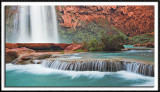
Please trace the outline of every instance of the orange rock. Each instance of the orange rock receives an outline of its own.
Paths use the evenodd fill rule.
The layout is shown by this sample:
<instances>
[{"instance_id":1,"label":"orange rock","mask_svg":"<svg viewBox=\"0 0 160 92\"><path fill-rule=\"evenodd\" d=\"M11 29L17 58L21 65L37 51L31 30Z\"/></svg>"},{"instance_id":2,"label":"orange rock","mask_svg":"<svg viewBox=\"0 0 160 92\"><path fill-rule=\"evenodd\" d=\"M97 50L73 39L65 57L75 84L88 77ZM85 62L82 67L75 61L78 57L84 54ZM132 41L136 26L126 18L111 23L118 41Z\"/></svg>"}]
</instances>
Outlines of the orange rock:
<instances>
[{"instance_id":1,"label":"orange rock","mask_svg":"<svg viewBox=\"0 0 160 92\"><path fill-rule=\"evenodd\" d=\"M91 21L96 21L98 24L98 19L108 20L112 25L113 26L122 29L124 33L128 35L129 36L133 36L139 34L148 33L153 32L154 28L154 7L152 6L128 6L130 5L124 6L117 6L113 5L107 6L103 6L97 5L99 6L63 6L63 8L60 5L59 8L57 10L58 12L62 12L62 9L64 12L64 14L58 16L58 17L61 16L61 17L57 19L60 19L64 21L64 23L61 23L61 26L73 28L76 30L76 28L80 26L85 27L85 25L83 25L79 22L81 21L85 21L83 22L87 23ZM75 22L72 22L73 21Z\"/></svg>"},{"instance_id":2,"label":"orange rock","mask_svg":"<svg viewBox=\"0 0 160 92\"><path fill-rule=\"evenodd\" d=\"M11 49L20 47L18 45L18 43L6 43L6 46L4 47Z\"/></svg>"},{"instance_id":3,"label":"orange rock","mask_svg":"<svg viewBox=\"0 0 160 92\"><path fill-rule=\"evenodd\" d=\"M79 49L83 49L82 44L72 44L68 46L64 49L64 53L70 53L74 51Z\"/></svg>"},{"instance_id":4,"label":"orange rock","mask_svg":"<svg viewBox=\"0 0 160 92\"><path fill-rule=\"evenodd\" d=\"M63 50L68 46L71 44L63 43L59 43L57 44L53 44L52 47L55 48L53 47L58 47Z\"/></svg>"},{"instance_id":5,"label":"orange rock","mask_svg":"<svg viewBox=\"0 0 160 92\"><path fill-rule=\"evenodd\" d=\"M14 60L19 57L19 54L15 51L10 50L6 50L5 57L5 63L10 63Z\"/></svg>"}]
</instances>

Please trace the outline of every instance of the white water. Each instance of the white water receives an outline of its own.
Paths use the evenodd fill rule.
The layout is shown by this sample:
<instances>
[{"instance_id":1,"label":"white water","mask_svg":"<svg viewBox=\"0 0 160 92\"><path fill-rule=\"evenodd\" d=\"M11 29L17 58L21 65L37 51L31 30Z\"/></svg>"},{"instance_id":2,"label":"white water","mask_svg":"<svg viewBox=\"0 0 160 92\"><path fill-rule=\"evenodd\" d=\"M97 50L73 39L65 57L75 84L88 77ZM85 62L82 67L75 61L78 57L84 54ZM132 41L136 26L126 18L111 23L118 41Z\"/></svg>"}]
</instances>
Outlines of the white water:
<instances>
[{"instance_id":1,"label":"white water","mask_svg":"<svg viewBox=\"0 0 160 92\"><path fill-rule=\"evenodd\" d=\"M55 69L65 70L76 71L109 71L113 72L114 71L118 71L125 70L130 72L139 73L143 75L154 76L154 67L153 65L137 62L124 62L118 61L120 62L116 61L109 61L107 62L99 60L97 61L98 60L94 61L93 60L87 61L84 60L83 62L83 59L79 59L75 62L67 62L67 61L65 62L59 61L64 59L59 59L54 61L50 60L42 60L44 61L40 64L44 67Z\"/></svg>"},{"instance_id":2,"label":"white water","mask_svg":"<svg viewBox=\"0 0 160 92\"><path fill-rule=\"evenodd\" d=\"M23 6L21 7L20 20L20 25L19 29L20 33L17 43L59 43L58 36L57 19L56 13L55 6Z\"/></svg>"},{"instance_id":3,"label":"white water","mask_svg":"<svg viewBox=\"0 0 160 92\"><path fill-rule=\"evenodd\" d=\"M81 76L85 76L92 79L92 80L95 79L101 79L105 77L114 76L112 77L116 76L121 80L128 82L126 81L132 81L134 80L135 82L136 83L131 86L154 86L154 77L145 76L138 74L130 72L124 71L110 72L106 72L90 71L69 71L53 69L45 68L38 64L21 65L6 64L6 71L14 71L16 73L28 73L30 74L42 76L43 75L47 76L52 75L52 76L54 75L58 75L60 74L62 76L71 77L71 79L77 79L81 77ZM144 81L142 80L146 80L146 82L140 83L138 83L136 84L137 81Z\"/></svg>"}]
</instances>

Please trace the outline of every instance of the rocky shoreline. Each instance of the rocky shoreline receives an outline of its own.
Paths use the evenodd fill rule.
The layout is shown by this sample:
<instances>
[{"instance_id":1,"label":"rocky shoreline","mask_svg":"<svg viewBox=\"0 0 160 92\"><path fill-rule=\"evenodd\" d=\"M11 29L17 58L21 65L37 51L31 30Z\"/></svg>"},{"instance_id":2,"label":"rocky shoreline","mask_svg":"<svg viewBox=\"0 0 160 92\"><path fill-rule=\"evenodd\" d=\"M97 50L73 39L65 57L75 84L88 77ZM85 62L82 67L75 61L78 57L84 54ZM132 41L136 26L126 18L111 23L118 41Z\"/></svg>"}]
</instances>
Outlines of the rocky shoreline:
<instances>
[{"instance_id":1,"label":"rocky shoreline","mask_svg":"<svg viewBox=\"0 0 160 92\"><path fill-rule=\"evenodd\" d=\"M115 71L124 70L138 73L149 76L154 76L154 62L149 62L144 60L140 60L124 58L118 58L97 59L85 58L84 56L79 58L71 58L64 55L69 55L77 50L82 49L84 49L81 44L66 44L62 43L58 44L44 43L33 43L35 44L29 43L23 43L25 44L19 43L6 43L5 56L5 63L11 63L17 65L37 64L45 65L45 67L63 70L72 70L83 71L87 70L94 71L94 70L99 71ZM44 50L49 48L54 48L54 51L50 50L46 52L43 51ZM127 50L131 50L133 48L127 48ZM36 51L37 49L42 51ZM55 49L55 45L57 49ZM60 47L61 49L61 50L59 49Z\"/></svg>"},{"instance_id":2,"label":"rocky shoreline","mask_svg":"<svg viewBox=\"0 0 160 92\"><path fill-rule=\"evenodd\" d=\"M5 62L7 63L11 63L13 60L14 62L18 60L18 62L23 61L27 61L29 63L33 63L34 58L35 59L39 60L44 59L51 57L57 57L67 54L75 53L77 49L78 50L83 50L79 52L84 52L86 51L85 48L84 49L81 43L74 44L76 43L69 44L65 43L54 44L56 43L6 43L5 54ZM127 48L121 49L122 51L131 50L153 50L154 52L154 48L149 48L145 47L147 48ZM47 51L44 51L45 50Z\"/></svg>"}]
</instances>

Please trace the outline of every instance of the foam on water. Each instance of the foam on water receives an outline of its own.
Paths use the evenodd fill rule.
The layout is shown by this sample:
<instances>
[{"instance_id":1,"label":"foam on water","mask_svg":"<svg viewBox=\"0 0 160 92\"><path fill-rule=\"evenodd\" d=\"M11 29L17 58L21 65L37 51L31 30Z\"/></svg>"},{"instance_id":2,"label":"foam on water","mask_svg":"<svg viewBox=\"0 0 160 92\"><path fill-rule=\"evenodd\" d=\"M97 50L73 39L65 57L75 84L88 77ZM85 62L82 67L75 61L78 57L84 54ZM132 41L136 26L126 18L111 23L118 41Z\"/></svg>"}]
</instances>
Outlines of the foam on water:
<instances>
[{"instance_id":1,"label":"foam on water","mask_svg":"<svg viewBox=\"0 0 160 92\"><path fill-rule=\"evenodd\" d=\"M22 65L18 65L6 64L6 70L9 71L14 71L18 73L24 72L27 73L38 74L42 75L55 74L61 74L65 76L70 76L72 78L78 78L80 76L88 76L90 78L102 78L105 74L104 72L92 71L68 71L53 69L43 67L40 65L36 64ZM110 73L109 71L108 73Z\"/></svg>"},{"instance_id":2,"label":"foam on water","mask_svg":"<svg viewBox=\"0 0 160 92\"><path fill-rule=\"evenodd\" d=\"M70 59L79 59L83 57L71 56L66 58L61 57L63 58L59 58L59 60L63 60Z\"/></svg>"},{"instance_id":3,"label":"foam on water","mask_svg":"<svg viewBox=\"0 0 160 92\"><path fill-rule=\"evenodd\" d=\"M128 50L130 51L125 51L128 52L152 52L152 50Z\"/></svg>"},{"instance_id":4,"label":"foam on water","mask_svg":"<svg viewBox=\"0 0 160 92\"><path fill-rule=\"evenodd\" d=\"M58 74L62 76L66 76L71 78L72 79L78 78L82 76L86 76L85 77L93 79L93 78L98 79L106 77L109 75L110 76L115 76L113 77L118 76L116 77L121 78L127 80L132 80L136 81L141 80L145 80L146 82L138 84L133 84L133 86L154 86L154 77L145 76L138 74L125 71L111 72L107 72L91 71L68 71L53 69L42 67L41 65L37 64L22 65L18 65L6 64L6 71L13 71L17 73L27 73L37 75L56 75Z\"/></svg>"}]
</instances>

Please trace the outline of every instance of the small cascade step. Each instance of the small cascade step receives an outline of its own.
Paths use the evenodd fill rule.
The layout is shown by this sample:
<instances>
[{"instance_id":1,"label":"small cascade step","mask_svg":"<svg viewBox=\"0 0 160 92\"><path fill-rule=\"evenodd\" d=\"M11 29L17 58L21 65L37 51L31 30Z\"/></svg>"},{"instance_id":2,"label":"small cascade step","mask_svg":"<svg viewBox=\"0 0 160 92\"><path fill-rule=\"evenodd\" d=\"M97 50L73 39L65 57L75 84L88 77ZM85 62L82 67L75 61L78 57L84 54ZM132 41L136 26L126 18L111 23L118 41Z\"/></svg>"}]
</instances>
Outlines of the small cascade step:
<instances>
[{"instance_id":1,"label":"small cascade step","mask_svg":"<svg viewBox=\"0 0 160 92\"><path fill-rule=\"evenodd\" d=\"M72 60L72 62L60 60L44 60L41 65L48 68L63 70L76 71L103 71L101 72L108 71L113 72L117 71L124 70L132 72L137 73L148 76L154 76L154 66L150 64L147 64L139 62L133 62L121 61L105 60L99 61L101 60L82 60L76 61L75 59L74 63Z\"/></svg>"}]
</instances>

